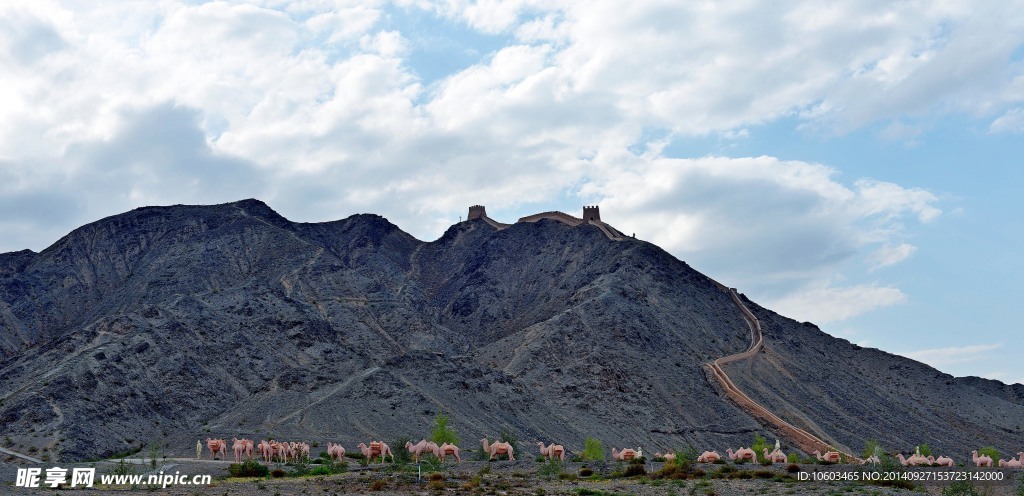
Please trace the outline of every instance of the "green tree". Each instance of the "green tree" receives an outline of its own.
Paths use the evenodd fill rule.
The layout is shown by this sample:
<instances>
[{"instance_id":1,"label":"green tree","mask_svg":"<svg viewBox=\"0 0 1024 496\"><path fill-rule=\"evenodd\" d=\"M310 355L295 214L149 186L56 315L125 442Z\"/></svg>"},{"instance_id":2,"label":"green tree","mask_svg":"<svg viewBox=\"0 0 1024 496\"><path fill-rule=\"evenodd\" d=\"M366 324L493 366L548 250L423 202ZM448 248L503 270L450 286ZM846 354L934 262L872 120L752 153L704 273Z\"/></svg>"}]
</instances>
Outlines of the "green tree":
<instances>
[{"instance_id":1,"label":"green tree","mask_svg":"<svg viewBox=\"0 0 1024 496\"><path fill-rule=\"evenodd\" d=\"M763 457L763 450L768 448L768 452L774 450L774 446L769 447L769 446L765 438L758 433L755 433L754 441L751 447L755 454L755 462L759 459Z\"/></svg>"},{"instance_id":2,"label":"green tree","mask_svg":"<svg viewBox=\"0 0 1024 496\"><path fill-rule=\"evenodd\" d=\"M987 446L978 450L978 455L988 455L993 461L993 466L1000 459L1001 453L995 448L991 446Z\"/></svg>"},{"instance_id":3,"label":"green tree","mask_svg":"<svg viewBox=\"0 0 1024 496\"><path fill-rule=\"evenodd\" d=\"M605 457L603 446L601 441L597 439L588 437L585 441L585 446L581 456L582 459L586 461L603 461Z\"/></svg>"},{"instance_id":4,"label":"green tree","mask_svg":"<svg viewBox=\"0 0 1024 496\"><path fill-rule=\"evenodd\" d=\"M877 439L872 438L867 440L864 447L861 452L861 458L866 459L876 454L876 451L885 451L879 449L880 445Z\"/></svg>"},{"instance_id":5,"label":"green tree","mask_svg":"<svg viewBox=\"0 0 1024 496\"><path fill-rule=\"evenodd\" d=\"M434 423L434 427L431 437L432 441L440 445L444 443L459 444L459 438L453 429L448 426L449 417L440 412L435 416Z\"/></svg>"},{"instance_id":6,"label":"green tree","mask_svg":"<svg viewBox=\"0 0 1024 496\"><path fill-rule=\"evenodd\" d=\"M920 454L925 457L931 456L932 454L931 450L927 444L921 444L919 447Z\"/></svg>"},{"instance_id":7,"label":"green tree","mask_svg":"<svg viewBox=\"0 0 1024 496\"><path fill-rule=\"evenodd\" d=\"M523 453L519 447L517 438L513 435L507 427L503 428L500 434L500 441L507 443L512 447L514 453L518 454Z\"/></svg>"}]
</instances>

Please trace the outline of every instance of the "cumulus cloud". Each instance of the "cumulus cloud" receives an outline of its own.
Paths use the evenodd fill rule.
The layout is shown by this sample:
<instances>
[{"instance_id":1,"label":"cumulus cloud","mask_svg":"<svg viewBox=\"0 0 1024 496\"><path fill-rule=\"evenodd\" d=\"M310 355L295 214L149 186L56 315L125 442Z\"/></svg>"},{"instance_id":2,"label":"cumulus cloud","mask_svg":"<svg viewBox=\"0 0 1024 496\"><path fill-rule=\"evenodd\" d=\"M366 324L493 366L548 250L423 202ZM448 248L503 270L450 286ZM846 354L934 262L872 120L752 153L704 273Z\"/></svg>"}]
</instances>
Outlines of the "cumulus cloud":
<instances>
[{"instance_id":1,"label":"cumulus cloud","mask_svg":"<svg viewBox=\"0 0 1024 496\"><path fill-rule=\"evenodd\" d=\"M914 254L905 231L942 217L935 194L909 185L843 176L827 165L768 157L667 158L662 151L672 141L705 134L736 142L751 139L760 124L791 117L808 129L839 134L874 122L895 122L883 135L913 138L920 115L955 111L994 118L992 131L1013 130L1023 97L1021 67L1008 62L1023 36L1019 1L978 6L944 1L923 10L912 4L795 2L783 6L752 3L609 2L413 0L394 2L117 2L97 5L42 1L0 5L0 210L4 210L2 249L41 248L79 223L145 204L224 201L257 195L296 221L328 220L363 211L379 212L422 239L434 238L470 204L487 203L492 210L525 211L600 202L614 224L657 243L728 283L771 295L797 318L833 321L906 299L902 291L882 282L844 283L842 271L889 266ZM501 45L461 69L428 83L412 67L425 37L404 33L401 15L439 24L456 23ZM836 305L829 315L814 309L825 298Z\"/></svg>"}]
</instances>

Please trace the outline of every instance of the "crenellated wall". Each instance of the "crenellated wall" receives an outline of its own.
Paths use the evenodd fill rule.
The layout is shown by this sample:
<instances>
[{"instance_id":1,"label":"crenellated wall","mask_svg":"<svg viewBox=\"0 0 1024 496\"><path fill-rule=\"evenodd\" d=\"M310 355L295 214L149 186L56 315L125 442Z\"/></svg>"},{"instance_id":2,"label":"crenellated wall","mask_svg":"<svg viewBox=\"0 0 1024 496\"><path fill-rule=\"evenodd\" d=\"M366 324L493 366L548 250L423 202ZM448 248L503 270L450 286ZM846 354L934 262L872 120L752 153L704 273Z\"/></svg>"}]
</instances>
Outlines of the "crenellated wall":
<instances>
[{"instance_id":1,"label":"crenellated wall","mask_svg":"<svg viewBox=\"0 0 1024 496\"><path fill-rule=\"evenodd\" d=\"M560 211L551 211L534 214L520 218L516 223L527 222L536 222L542 219L549 219L558 221L574 227L583 224L592 224L599 228L610 240L624 240L627 236L601 220L599 206L583 206L583 218L578 218ZM499 230L506 228L511 224L500 223L488 217L484 205L474 205L469 207L467 221L482 220Z\"/></svg>"}]
</instances>

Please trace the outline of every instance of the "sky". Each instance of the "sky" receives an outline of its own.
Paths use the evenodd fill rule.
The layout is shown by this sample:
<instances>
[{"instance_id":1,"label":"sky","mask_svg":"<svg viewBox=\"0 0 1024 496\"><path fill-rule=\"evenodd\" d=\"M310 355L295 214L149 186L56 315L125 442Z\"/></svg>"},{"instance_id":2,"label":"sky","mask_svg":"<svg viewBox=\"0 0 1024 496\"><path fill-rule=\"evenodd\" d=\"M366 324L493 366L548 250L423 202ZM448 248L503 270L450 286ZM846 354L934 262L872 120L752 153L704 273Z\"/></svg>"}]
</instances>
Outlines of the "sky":
<instances>
[{"instance_id":1,"label":"sky","mask_svg":"<svg viewBox=\"0 0 1024 496\"><path fill-rule=\"evenodd\" d=\"M291 220L315 223L359 213L378 213L421 240L435 240L474 204L484 204L490 216L505 223L538 211L559 210L579 215L582 205L600 204L603 220L663 249L771 309L852 342L915 358L948 373L1024 383L1024 332L1018 320L1024 239L1024 2L928 1L788 2L483 0L313 1L64 1L0 2L0 252L44 248L82 224L145 205L212 204L257 197Z\"/></svg>"}]
</instances>

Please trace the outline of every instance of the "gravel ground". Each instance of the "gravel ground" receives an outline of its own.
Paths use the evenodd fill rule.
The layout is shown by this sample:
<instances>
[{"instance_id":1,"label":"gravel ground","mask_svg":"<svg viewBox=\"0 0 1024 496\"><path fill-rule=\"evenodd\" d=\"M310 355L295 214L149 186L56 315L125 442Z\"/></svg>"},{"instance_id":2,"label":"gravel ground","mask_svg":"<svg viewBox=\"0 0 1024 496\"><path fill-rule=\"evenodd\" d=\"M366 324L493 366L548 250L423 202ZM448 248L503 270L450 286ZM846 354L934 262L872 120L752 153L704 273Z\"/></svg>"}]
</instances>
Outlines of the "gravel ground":
<instances>
[{"instance_id":1,"label":"gravel ground","mask_svg":"<svg viewBox=\"0 0 1024 496\"><path fill-rule=\"evenodd\" d=\"M679 495L868 495L941 494L941 486L926 487L915 491L854 483L778 481L770 479L649 480L644 478L549 480L537 471L542 466L532 461L491 463L467 462L443 469L444 480L431 482L427 473L422 481L418 481L415 472L385 472L353 466L350 472L335 475L298 478L268 479L225 479L226 464L185 460L167 460L162 467L166 473L178 472L189 475L210 474L216 477L210 486L175 486L166 488L128 487L95 488L79 490L86 495L121 495L138 493L159 495L192 496L262 495L293 496L363 494L394 495L449 495L462 494L510 496L515 495L607 495L664 496ZM67 494L68 490L35 489L13 487L10 480L4 480L0 486L0 494L20 495ZM1021 488L1013 483L991 484L987 493L996 496L1015 496ZM578 473L581 464L566 463L564 472ZM107 463L98 463L99 473L107 473L112 466ZM1021 471L1003 473L1009 478L1020 478ZM785 474L782 465L769 469L778 474ZM836 470L857 470L853 467L829 467ZM710 472L722 466L702 466ZM763 466L750 466L749 470L766 470ZM655 469L658 464L649 464L649 468Z\"/></svg>"}]
</instances>

